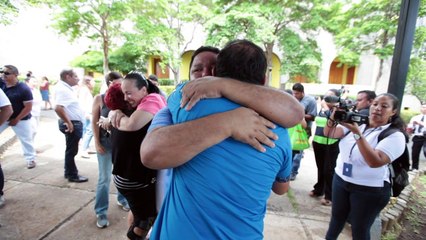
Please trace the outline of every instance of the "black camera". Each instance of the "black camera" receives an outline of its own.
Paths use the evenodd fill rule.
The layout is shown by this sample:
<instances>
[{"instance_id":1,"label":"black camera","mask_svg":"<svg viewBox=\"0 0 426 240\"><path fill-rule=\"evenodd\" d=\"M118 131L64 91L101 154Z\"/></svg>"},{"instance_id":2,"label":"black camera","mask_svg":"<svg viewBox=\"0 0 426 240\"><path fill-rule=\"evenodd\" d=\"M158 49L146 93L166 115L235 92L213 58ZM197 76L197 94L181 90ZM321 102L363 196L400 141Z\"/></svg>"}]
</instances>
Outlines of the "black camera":
<instances>
[{"instance_id":1,"label":"black camera","mask_svg":"<svg viewBox=\"0 0 426 240\"><path fill-rule=\"evenodd\" d=\"M352 123L356 123L360 125L363 124L367 124L369 119L367 115L365 115L355 112L352 110L355 105L356 104L348 100L342 99L340 97L332 96L326 96L325 98L324 96L324 101L328 103L339 103L339 107L338 105L339 110L335 110L334 119L335 121L339 122Z\"/></svg>"}]
</instances>

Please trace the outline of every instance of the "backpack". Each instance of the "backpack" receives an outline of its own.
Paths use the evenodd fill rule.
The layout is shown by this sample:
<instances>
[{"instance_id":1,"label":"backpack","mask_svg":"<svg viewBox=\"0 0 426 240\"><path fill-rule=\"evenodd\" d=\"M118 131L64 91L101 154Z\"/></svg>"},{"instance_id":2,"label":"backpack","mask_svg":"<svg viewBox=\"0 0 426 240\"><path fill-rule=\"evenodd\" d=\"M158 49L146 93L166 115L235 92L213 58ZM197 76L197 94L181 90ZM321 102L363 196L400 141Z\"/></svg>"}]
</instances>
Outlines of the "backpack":
<instances>
[{"instance_id":1,"label":"backpack","mask_svg":"<svg viewBox=\"0 0 426 240\"><path fill-rule=\"evenodd\" d=\"M409 179L408 172L410 166L409 157L409 153L408 148L406 143L405 145L405 149L401 156L396 159L390 164L388 165L390 172L390 178L392 194L393 197L397 197L402 191L409 183ZM396 128L389 127L378 135L378 141L379 142L386 137L400 130ZM404 134L406 137L406 142L408 142L408 137Z\"/></svg>"}]
</instances>

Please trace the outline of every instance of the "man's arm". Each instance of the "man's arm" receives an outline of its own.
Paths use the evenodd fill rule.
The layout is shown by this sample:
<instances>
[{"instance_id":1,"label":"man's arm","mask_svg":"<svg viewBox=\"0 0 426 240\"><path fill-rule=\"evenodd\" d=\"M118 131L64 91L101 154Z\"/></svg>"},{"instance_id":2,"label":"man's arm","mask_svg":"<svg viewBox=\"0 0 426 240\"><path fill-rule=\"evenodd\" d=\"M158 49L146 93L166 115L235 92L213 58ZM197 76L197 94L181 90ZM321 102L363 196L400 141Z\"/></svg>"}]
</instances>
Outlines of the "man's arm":
<instances>
[{"instance_id":1,"label":"man's arm","mask_svg":"<svg viewBox=\"0 0 426 240\"><path fill-rule=\"evenodd\" d=\"M13 109L11 105L5 105L7 106L0 107L0 125L1 125L9 119L9 118L13 113Z\"/></svg>"},{"instance_id":2,"label":"man's arm","mask_svg":"<svg viewBox=\"0 0 426 240\"><path fill-rule=\"evenodd\" d=\"M64 123L67 127L66 133L67 132L73 133L72 132L74 131L74 127L66 112L65 111L65 107L61 105L56 105L55 107L55 111L59 118L64 121Z\"/></svg>"},{"instance_id":3,"label":"man's arm","mask_svg":"<svg viewBox=\"0 0 426 240\"><path fill-rule=\"evenodd\" d=\"M187 102L186 110L191 109L200 99L207 98L211 98L224 97L241 105L252 109L268 119L284 127L292 127L301 121L304 116L304 110L298 100L291 95L273 88L246 83L241 81L226 78L208 77L204 77L199 79L190 81L182 90L182 102L181 107L185 106Z\"/></svg>"},{"instance_id":4,"label":"man's arm","mask_svg":"<svg viewBox=\"0 0 426 240\"><path fill-rule=\"evenodd\" d=\"M110 117L113 126L122 131L136 131L140 129L144 126L153 118L152 114L143 110L137 110L132 113L130 117L128 117L121 112L121 110L110 111L109 117Z\"/></svg>"},{"instance_id":5,"label":"man's arm","mask_svg":"<svg viewBox=\"0 0 426 240\"><path fill-rule=\"evenodd\" d=\"M272 190L275 194L282 195L288 192L290 186L289 182L280 182L276 181L273 183Z\"/></svg>"},{"instance_id":6,"label":"man's arm","mask_svg":"<svg viewBox=\"0 0 426 240\"><path fill-rule=\"evenodd\" d=\"M236 140L247 143L254 147L260 151L265 151L262 143L272 147L275 145L270 139L276 139L276 135L268 129L275 127L272 123L259 115L251 109L241 107L231 111L215 114L195 120L175 125L157 128L148 133L141 145L140 153L143 164L149 168L158 169L177 167L185 163L202 151L220 142L229 137L233 137ZM241 124L241 119L244 119L244 124ZM167 151L164 151L164 146L167 146Z\"/></svg>"},{"instance_id":7,"label":"man's arm","mask_svg":"<svg viewBox=\"0 0 426 240\"><path fill-rule=\"evenodd\" d=\"M9 125L11 126L15 126L19 121L30 113L32 108L32 101L26 101L28 102L24 102L24 107L18 115L14 118L10 120Z\"/></svg>"}]
</instances>

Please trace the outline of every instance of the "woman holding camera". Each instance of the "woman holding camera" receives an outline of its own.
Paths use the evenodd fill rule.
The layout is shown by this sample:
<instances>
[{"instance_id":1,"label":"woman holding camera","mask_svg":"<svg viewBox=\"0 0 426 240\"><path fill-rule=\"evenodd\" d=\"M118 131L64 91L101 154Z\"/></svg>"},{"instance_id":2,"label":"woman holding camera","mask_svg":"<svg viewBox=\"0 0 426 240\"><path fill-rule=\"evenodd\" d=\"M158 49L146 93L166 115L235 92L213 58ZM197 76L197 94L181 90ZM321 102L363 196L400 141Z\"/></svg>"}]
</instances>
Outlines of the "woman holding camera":
<instances>
[{"instance_id":1,"label":"woman holding camera","mask_svg":"<svg viewBox=\"0 0 426 240\"><path fill-rule=\"evenodd\" d=\"M332 188L332 214L326 239L337 239L350 215L353 239L370 239L370 229L376 217L387 204L390 198L391 190L388 165L402 154L405 147L404 124L398 113L399 101L395 96L389 93L385 93L376 97L370 107L370 112L368 124L362 124L343 122L336 122L334 117L336 109L331 115L324 130L324 134L331 137L340 139L339 148L340 152L337 160ZM389 135L378 143L378 137L380 133L389 127L401 130Z\"/></svg>"}]
</instances>

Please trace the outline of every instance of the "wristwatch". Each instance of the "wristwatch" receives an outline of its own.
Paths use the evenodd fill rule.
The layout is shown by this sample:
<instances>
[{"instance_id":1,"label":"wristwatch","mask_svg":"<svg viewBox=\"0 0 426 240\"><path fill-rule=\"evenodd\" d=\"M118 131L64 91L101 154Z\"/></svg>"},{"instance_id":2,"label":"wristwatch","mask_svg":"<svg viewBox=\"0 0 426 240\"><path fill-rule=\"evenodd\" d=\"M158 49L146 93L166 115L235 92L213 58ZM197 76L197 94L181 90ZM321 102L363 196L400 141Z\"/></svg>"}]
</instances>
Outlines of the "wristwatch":
<instances>
[{"instance_id":1,"label":"wristwatch","mask_svg":"<svg viewBox=\"0 0 426 240\"><path fill-rule=\"evenodd\" d=\"M357 141L360 139L361 139L362 136L358 134L353 134L354 139Z\"/></svg>"}]
</instances>

